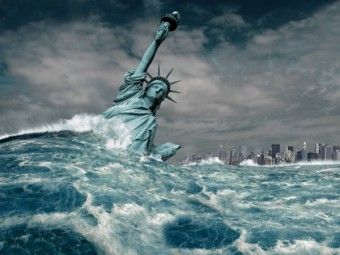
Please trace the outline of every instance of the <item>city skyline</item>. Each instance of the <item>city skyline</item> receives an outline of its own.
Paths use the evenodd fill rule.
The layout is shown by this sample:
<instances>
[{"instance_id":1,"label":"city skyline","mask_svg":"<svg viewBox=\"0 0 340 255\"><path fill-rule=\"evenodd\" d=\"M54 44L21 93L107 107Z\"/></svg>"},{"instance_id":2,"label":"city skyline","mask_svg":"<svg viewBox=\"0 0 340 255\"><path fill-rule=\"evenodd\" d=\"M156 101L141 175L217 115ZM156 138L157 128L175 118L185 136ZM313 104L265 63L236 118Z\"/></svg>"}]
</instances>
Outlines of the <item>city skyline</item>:
<instances>
[{"instance_id":1,"label":"city skyline","mask_svg":"<svg viewBox=\"0 0 340 255\"><path fill-rule=\"evenodd\" d=\"M296 146L288 145L282 148L281 144L271 144L268 149L262 147L260 152L256 152L245 145L232 146L229 150L221 145L217 146L215 151L206 152L200 155L198 154L191 154L186 156L180 163L199 162L202 160L212 158L217 158L227 164L238 164L245 160L251 160L258 165L288 163L293 163L303 161L328 160L340 160L340 144L326 144L325 142L317 143L308 147L307 141L304 141L301 146Z\"/></svg>"}]
</instances>

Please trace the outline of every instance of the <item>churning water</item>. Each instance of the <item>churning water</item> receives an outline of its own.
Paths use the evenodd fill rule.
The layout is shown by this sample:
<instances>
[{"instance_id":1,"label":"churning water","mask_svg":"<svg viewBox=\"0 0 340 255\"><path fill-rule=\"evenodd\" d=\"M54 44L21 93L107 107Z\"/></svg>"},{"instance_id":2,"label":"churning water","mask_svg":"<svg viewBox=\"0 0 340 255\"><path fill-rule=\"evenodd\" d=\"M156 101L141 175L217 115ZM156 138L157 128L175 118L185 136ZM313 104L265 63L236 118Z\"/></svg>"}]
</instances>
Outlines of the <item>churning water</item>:
<instances>
[{"instance_id":1,"label":"churning water","mask_svg":"<svg viewBox=\"0 0 340 255\"><path fill-rule=\"evenodd\" d=\"M1 137L0 144L0 254L204 254L340 254L340 164L334 163L261 167L248 164L241 166L227 166L214 159L197 165L174 166L145 157L139 157L124 150L129 142L129 136L122 124L116 121L103 120L100 116L77 115L73 119L16 134Z\"/></svg>"}]
</instances>

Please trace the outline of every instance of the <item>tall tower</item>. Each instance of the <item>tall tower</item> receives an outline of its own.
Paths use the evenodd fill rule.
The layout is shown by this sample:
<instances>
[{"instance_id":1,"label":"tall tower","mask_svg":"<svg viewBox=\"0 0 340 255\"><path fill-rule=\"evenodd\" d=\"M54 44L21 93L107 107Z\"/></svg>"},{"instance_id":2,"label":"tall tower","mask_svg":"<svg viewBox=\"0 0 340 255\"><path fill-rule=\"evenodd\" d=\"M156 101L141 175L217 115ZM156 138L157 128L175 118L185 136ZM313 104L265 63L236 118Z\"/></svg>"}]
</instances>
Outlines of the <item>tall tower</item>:
<instances>
[{"instance_id":1,"label":"tall tower","mask_svg":"<svg viewBox=\"0 0 340 255\"><path fill-rule=\"evenodd\" d=\"M301 160L303 161L307 161L307 144L306 140L303 144L303 147L301 151Z\"/></svg>"},{"instance_id":2,"label":"tall tower","mask_svg":"<svg viewBox=\"0 0 340 255\"><path fill-rule=\"evenodd\" d=\"M271 147L271 156L274 162L275 158L276 160L276 156L279 152L280 154L280 144L272 144ZM275 162L276 164L276 161Z\"/></svg>"},{"instance_id":3,"label":"tall tower","mask_svg":"<svg viewBox=\"0 0 340 255\"><path fill-rule=\"evenodd\" d=\"M315 146L315 152L316 154L320 154L320 148L319 143L316 143Z\"/></svg>"},{"instance_id":4,"label":"tall tower","mask_svg":"<svg viewBox=\"0 0 340 255\"><path fill-rule=\"evenodd\" d=\"M332 160L333 152L333 147L331 146L325 146L324 149L325 151L324 155L325 153L325 158L323 159L328 160Z\"/></svg>"},{"instance_id":5,"label":"tall tower","mask_svg":"<svg viewBox=\"0 0 340 255\"><path fill-rule=\"evenodd\" d=\"M292 163L294 160L294 154L293 152L294 150L293 146L288 146L286 149L286 150L284 154L284 158L286 163Z\"/></svg>"},{"instance_id":6,"label":"tall tower","mask_svg":"<svg viewBox=\"0 0 340 255\"><path fill-rule=\"evenodd\" d=\"M232 165L234 161L236 154L235 156L236 152L235 148L232 148L230 152L229 164Z\"/></svg>"}]
</instances>

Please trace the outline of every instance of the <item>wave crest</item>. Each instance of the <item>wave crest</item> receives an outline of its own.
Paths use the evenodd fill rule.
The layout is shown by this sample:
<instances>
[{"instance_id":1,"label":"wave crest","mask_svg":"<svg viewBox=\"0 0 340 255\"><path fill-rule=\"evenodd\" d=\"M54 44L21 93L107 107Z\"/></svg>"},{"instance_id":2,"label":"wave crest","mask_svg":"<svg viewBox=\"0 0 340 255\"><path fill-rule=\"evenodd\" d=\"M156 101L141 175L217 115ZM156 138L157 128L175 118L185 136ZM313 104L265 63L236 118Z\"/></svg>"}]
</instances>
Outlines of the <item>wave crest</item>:
<instances>
[{"instance_id":1,"label":"wave crest","mask_svg":"<svg viewBox=\"0 0 340 255\"><path fill-rule=\"evenodd\" d=\"M37 127L26 129L21 130L16 133L10 134L5 134L0 137L0 141L6 139L22 135L42 133L56 132L65 131L71 131L79 133L91 132L99 138L99 139L104 141L107 149L120 148L127 148L131 140L131 136L129 131L124 124L118 119L113 118L111 119L104 119L102 115L86 114L75 114L71 119L62 119L56 122L49 124L45 124Z\"/></svg>"}]
</instances>

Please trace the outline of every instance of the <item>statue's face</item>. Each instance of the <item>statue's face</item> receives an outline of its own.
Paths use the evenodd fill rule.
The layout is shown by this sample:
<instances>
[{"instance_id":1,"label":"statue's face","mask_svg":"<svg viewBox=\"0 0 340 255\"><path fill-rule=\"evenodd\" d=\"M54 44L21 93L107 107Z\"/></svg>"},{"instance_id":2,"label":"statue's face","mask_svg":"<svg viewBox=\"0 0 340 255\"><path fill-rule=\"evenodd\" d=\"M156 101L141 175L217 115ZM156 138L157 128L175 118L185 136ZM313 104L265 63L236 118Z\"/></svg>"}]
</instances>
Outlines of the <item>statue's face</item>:
<instances>
[{"instance_id":1,"label":"statue's face","mask_svg":"<svg viewBox=\"0 0 340 255\"><path fill-rule=\"evenodd\" d=\"M155 81L150 84L146 92L146 97L147 97L152 100L157 102L161 99L164 99L166 95L167 91L167 85L160 81Z\"/></svg>"}]
</instances>

